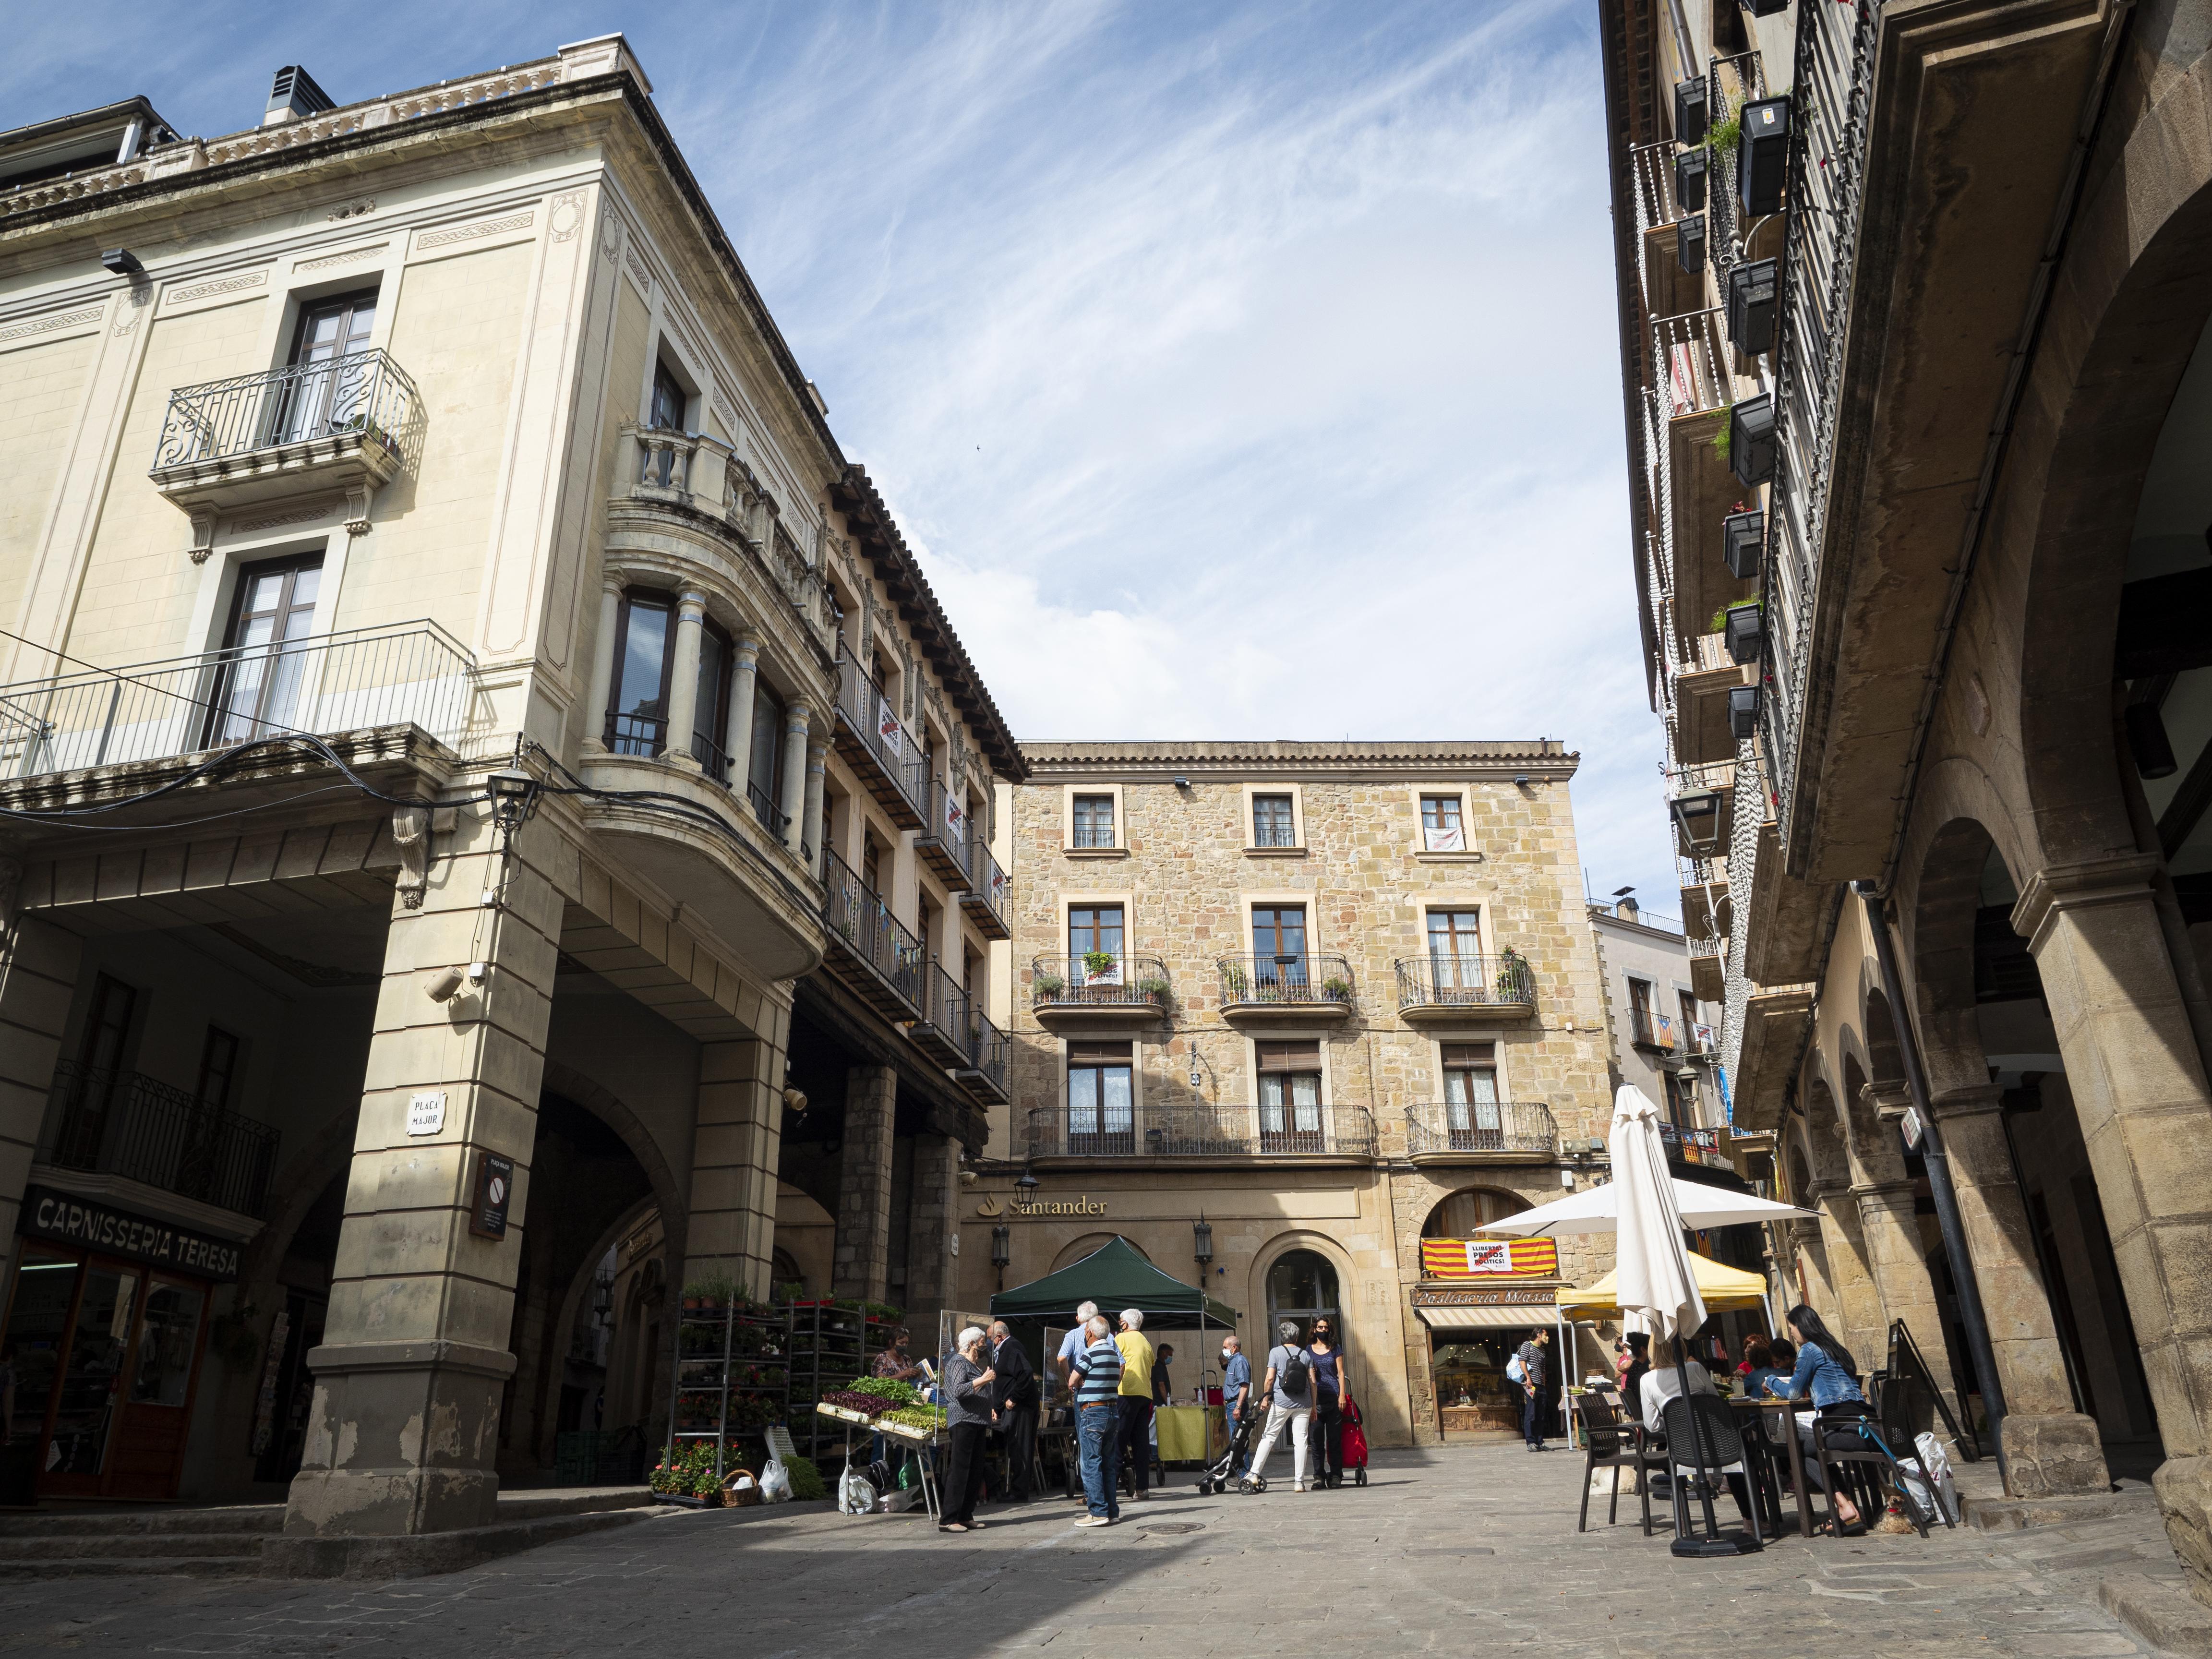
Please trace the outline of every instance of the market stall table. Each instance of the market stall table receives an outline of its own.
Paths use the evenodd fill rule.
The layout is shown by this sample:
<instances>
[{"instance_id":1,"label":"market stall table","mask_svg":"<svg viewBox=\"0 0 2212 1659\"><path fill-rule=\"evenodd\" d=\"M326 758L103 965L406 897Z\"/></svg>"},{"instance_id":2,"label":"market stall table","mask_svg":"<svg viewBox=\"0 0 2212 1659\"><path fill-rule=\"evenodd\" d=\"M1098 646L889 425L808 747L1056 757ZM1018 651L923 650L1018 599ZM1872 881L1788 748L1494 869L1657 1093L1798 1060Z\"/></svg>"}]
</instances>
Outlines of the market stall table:
<instances>
[{"instance_id":1,"label":"market stall table","mask_svg":"<svg viewBox=\"0 0 2212 1659\"><path fill-rule=\"evenodd\" d=\"M1222 1407L1177 1405L1159 1407L1155 1413L1159 1460L1164 1464L1212 1462L1226 1448L1225 1415Z\"/></svg>"}]
</instances>

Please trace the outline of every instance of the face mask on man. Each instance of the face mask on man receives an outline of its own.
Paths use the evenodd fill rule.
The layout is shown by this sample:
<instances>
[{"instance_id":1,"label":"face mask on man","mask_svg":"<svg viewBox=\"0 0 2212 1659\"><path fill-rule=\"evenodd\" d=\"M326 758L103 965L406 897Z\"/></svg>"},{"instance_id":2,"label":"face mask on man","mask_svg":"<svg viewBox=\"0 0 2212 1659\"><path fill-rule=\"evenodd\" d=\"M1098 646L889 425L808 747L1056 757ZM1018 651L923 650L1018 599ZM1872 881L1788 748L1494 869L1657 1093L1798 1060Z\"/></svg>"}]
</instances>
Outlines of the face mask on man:
<instances>
[{"instance_id":1,"label":"face mask on man","mask_svg":"<svg viewBox=\"0 0 2212 1659\"><path fill-rule=\"evenodd\" d=\"M1231 1348L1225 1346L1221 1350L1221 1358L1225 1363L1232 1358L1236 1351Z\"/></svg>"}]
</instances>

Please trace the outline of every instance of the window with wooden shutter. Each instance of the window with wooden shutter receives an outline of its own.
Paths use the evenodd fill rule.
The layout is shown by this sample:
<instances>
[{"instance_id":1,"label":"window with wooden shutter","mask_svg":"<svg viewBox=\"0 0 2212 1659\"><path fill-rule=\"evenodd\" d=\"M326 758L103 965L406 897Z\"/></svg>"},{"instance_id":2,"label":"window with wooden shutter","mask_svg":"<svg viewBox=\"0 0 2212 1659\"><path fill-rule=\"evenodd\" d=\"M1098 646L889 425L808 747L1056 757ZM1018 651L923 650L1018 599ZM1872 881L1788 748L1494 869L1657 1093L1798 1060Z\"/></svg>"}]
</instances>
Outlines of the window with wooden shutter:
<instances>
[{"instance_id":1,"label":"window with wooden shutter","mask_svg":"<svg viewBox=\"0 0 2212 1659\"><path fill-rule=\"evenodd\" d=\"M1502 1143L1502 1124L1496 1083L1495 1044L1483 1043L1444 1044L1442 1052L1447 1121L1452 1151L1496 1150Z\"/></svg>"},{"instance_id":2,"label":"window with wooden shutter","mask_svg":"<svg viewBox=\"0 0 2212 1659\"><path fill-rule=\"evenodd\" d=\"M1260 1042L1256 1046L1259 1076L1261 1151L1271 1152L1319 1152L1324 1150L1321 1095L1322 1069L1318 1041Z\"/></svg>"},{"instance_id":3,"label":"window with wooden shutter","mask_svg":"<svg viewBox=\"0 0 2212 1659\"><path fill-rule=\"evenodd\" d=\"M1129 1042L1070 1043L1067 1052L1067 1098L1066 1149L1070 1154L1127 1154L1134 1152L1133 1046Z\"/></svg>"}]
</instances>

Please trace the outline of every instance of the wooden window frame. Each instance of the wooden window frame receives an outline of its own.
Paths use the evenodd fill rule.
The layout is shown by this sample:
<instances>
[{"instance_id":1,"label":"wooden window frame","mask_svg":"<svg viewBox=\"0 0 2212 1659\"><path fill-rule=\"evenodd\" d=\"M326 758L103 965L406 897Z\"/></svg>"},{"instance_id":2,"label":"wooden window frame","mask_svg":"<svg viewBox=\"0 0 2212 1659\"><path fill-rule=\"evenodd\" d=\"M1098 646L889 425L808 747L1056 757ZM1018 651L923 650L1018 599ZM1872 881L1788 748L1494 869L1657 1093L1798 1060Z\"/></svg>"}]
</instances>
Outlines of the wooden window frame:
<instances>
[{"instance_id":1,"label":"wooden window frame","mask_svg":"<svg viewBox=\"0 0 2212 1659\"><path fill-rule=\"evenodd\" d=\"M609 708L605 712L604 741L610 752L656 756L666 753L677 629L679 625L678 596L666 589L632 586L624 588L617 610ZM632 613L641 603L646 609L665 611L668 620L661 657L657 702L663 713L659 716L660 736L659 745L645 750L618 748L617 743L641 739L619 738L614 727L623 706L628 638Z\"/></svg>"}]
</instances>

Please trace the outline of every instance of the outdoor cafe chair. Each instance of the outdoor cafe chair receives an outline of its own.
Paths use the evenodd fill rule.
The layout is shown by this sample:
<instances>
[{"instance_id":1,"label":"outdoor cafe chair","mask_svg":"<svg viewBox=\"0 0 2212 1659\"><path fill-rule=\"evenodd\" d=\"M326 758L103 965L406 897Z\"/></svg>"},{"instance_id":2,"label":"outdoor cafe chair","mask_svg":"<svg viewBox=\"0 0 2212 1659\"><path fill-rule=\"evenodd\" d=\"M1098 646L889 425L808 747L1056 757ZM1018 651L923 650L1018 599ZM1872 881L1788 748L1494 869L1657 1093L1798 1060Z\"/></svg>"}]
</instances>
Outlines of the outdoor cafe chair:
<instances>
[{"instance_id":1,"label":"outdoor cafe chair","mask_svg":"<svg viewBox=\"0 0 2212 1659\"><path fill-rule=\"evenodd\" d=\"M1881 1440L1899 1466L1909 1460L1917 1470L1936 1514L1948 1528L1956 1526L1945 1506L1932 1474L1919 1450L1917 1427L1911 1411L1912 1383L1909 1378L1878 1374L1874 1382ZM1904 1490L1908 1501L1911 1501L1910 1490Z\"/></svg>"},{"instance_id":2,"label":"outdoor cafe chair","mask_svg":"<svg viewBox=\"0 0 2212 1659\"><path fill-rule=\"evenodd\" d=\"M1731 1412L1718 1398L1706 1394L1667 1399L1662 1407L1662 1422L1668 1445L1668 1461L1671 1464L1677 1537L1687 1537L1691 1534L1690 1482L1703 1475L1716 1493L1724 1489L1723 1477L1733 1473L1744 1480L1752 1535L1757 1547L1764 1548L1765 1531L1759 1462L1747 1449Z\"/></svg>"},{"instance_id":3,"label":"outdoor cafe chair","mask_svg":"<svg viewBox=\"0 0 2212 1659\"><path fill-rule=\"evenodd\" d=\"M1870 1526L1884 1506L1880 1475L1889 1473L1903 1508L1921 1537L1929 1537L1928 1520L1901 1479L1898 1464L1876 1437L1881 1427L1872 1409L1861 1406L1859 1413L1832 1415L1833 1406L1816 1416L1811 1437L1829 1498L1831 1531L1838 1539L1849 1535L1836 1520L1835 1496L1839 1480L1850 1480L1853 1500L1861 1511L1861 1528Z\"/></svg>"},{"instance_id":4,"label":"outdoor cafe chair","mask_svg":"<svg viewBox=\"0 0 2212 1659\"><path fill-rule=\"evenodd\" d=\"M1586 1531L1592 1478L1600 1468L1613 1469L1607 1524L1616 1524L1621 1468L1637 1470L1644 1534L1648 1537L1653 1530L1647 1469L1655 1461L1646 1455L1641 1425L1623 1422L1608 1395L1591 1391L1577 1397L1575 1403L1583 1426L1587 1452L1577 1533Z\"/></svg>"}]
</instances>

